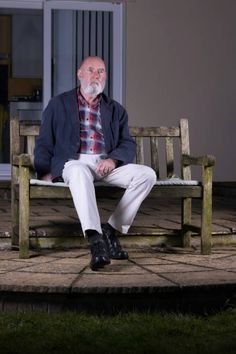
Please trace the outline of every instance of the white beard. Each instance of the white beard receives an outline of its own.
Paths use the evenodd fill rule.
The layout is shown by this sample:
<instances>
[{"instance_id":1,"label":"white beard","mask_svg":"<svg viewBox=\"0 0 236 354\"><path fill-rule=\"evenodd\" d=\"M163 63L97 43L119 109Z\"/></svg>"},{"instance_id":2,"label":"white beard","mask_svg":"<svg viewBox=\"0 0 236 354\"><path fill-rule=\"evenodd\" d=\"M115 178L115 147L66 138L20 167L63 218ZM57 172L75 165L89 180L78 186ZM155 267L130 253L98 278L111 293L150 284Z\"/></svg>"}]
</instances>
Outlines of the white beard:
<instances>
[{"instance_id":1,"label":"white beard","mask_svg":"<svg viewBox=\"0 0 236 354\"><path fill-rule=\"evenodd\" d=\"M91 96L99 95L102 91L103 92L105 85L105 81L103 85L101 85L98 81L94 81L86 86L82 79L81 81L81 85L83 90L86 95Z\"/></svg>"}]
</instances>

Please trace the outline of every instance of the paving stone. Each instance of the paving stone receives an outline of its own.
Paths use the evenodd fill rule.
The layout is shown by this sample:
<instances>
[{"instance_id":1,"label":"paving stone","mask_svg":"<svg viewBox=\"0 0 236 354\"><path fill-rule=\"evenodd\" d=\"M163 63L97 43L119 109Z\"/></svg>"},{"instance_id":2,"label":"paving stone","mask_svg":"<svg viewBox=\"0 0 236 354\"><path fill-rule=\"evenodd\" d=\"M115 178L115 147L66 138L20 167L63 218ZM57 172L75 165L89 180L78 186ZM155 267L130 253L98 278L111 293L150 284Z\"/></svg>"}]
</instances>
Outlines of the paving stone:
<instances>
[{"instance_id":1,"label":"paving stone","mask_svg":"<svg viewBox=\"0 0 236 354\"><path fill-rule=\"evenodd\" d=\"M26 265L29 266L33 264L30 262L22 262L18 260L17 261L13 260L0 260L0 271L3 272L17 270L24 268Z\"/></svg>"},{"instance_id":2,"label":"paving stone","mask_svg":"<svg viewBox=\"0 0 236 354\"><path fill-rule=\"evenodd\" d=\"M209 264L210 266L218 269L227 270L232 270L236 268L236 255L231 257L230 256L214 259L209 262Z\"/></svg>"},{"instance_id":3,"label":"paving stone","mask_svg":"<svg viewBox=\"0 0 236 354\"><path fill-rule=\"evenodd\" d=\"M51 257L62 258L66 257L67 258L79 258L81 257L90 255L90 250L84 249L84 248L82 249L76 249L58 250L53 250L47 251L47 254Z\"/></svg>"},{"instance_id":4,"label":"paving stone","mask_svg":"<svg viewBox=\"0 0 236 354\"><path fill-rule=\"evenodd\" d=\"M111 260L111 264L103 268L102 272L106 274L110 274L112 276L116 274L120 275L120 276L133 274L138 275L147 274L147 270L132 263L128 261L124 260L120 261L116 260ZM86 268L88 269L85 269L83 274L94 274L94 270L93 272L90 268Z\"/></svg>"},{"instance_id":5,"label":"paving stone","mask_svg":"<svg viewBox=\"0 0 236 354\"><path fill-rule=\"evenodd\" d=\"M160 259L156 257L156 258L149 254L148 258L146 253L145 257L144 255L141 257L137 257L133 256L132 259L134 262L140 265L158 265L156 266L162 265L164 266L170 264L175 264L175 262L174 260L170 260Z\"/></svg>"},{"instance_id":6,"label":"paving stone","mask_svg":"<svg viewBox=\"0 0 236 354\"><path fill-rule=\"evenodd\" d=\"M73 274L54 274L26 272L9 272L4 274L0 274L0 292L4 291L13 292L24 292L28 293L30 292L37 293L68 293L73 282L76 279L77 275Z\"/></svg>"},{"instance_id":7,"label":"paving stone","mask_svg":"<svg viewBox=\"0 0 236 354\"><path fill-rule=\"evenodd\" d=\"M1 250L0 253L0 262L1 260L12 259L19 259L19 252L17 251L9 250L5 251L7 250Z\"/></svg>"},{"instance_id":8,"label":"paving stone","mask_svg":"<svg viewBox=\"0 0 236 354\"><path fill-rule=\"evenodd\" d=\"M218 257L214 256L204 257L206 256L199 256L195 257L189 256L181 256L175 255L177 256L171 256L171 258L167 256L168 257L164 258L172 261L182 263L184 267L185 266L189 267L190 266L200 266L205 267L209 269L223 269L225 270L233 268L232 269L236 267L236 256L231 259L225 258L226 257L222 255Z\"/></svg>"},{"instance_id":9,"label":"paving stone","mask_svg":"<svg viewBox=\"0 0 236 354\"><path fill-rule=\"evenodd\" d=\"M48 263L44 263L35 265L29 265L25 268L21 268L21 272L29 272L45 274L45 273L58 274L79 274L88 264L88 260L84 259L61 259L59 260L55 260Z\"/></svg>"},{"instance_id":10,"label":"paving stone","mask_svg":"<svg viewBox=\"0 0 236 354\"><path fill-rule=\"evenodd\" d=\"M209 270L207 271L198 272L170 273L162 273L163 277L164 276L169 280L175 282L181 286L195 286L193 287L200 286L214 285L235 284L236 282L236 273L218 270L214 270L210 271Z\"/></svg>"},{"instance_id":11,"label":"paving stone","mask_svg":"<svg viewBox=\"0 0 236 354\"><path fill-rule=\"evenodd\" d=\"M142 274L113 274L101 272L96 272L96 274L83 274L73 285L72 292L91 293L101 293L105 292L114 293L130 293L134 292L137 293L141 293L146 287L146 291L151 292L153 291L153 288L175 287L175 285L170 279L169 281L164 278L159 276L155 274L151 274L147 272Z\"/></svg>"},{"instance_id":12,"label":"paving stone","mask_svg":"<svg viewBox=\"0 0 236 354\"><path fill-rule=\"evenodd\" d=\"M204 267L191 265L187 264L175 263L176 264L172 264L154 265L142 265L148 270L154 272L158 274L173 273L177 273L181 272L182 273L191 272L195 272L197 271L202 272L206 272L211 270L211 268Z\"/></svg>"}]
</instances>

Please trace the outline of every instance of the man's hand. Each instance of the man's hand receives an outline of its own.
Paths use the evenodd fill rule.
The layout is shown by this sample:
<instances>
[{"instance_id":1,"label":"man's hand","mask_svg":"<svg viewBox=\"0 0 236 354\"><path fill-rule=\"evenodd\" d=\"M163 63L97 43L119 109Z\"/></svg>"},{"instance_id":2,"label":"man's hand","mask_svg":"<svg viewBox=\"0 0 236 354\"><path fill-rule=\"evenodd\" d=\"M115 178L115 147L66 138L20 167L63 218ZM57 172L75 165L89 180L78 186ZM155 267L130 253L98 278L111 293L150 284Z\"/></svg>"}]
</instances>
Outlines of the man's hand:
<instances>
[{"instance_id":1,"label":"man's hand","mask_svg":"<svg viewBox=\"0 0 236 354\"><path fill-rule=\"evenodd\" d=\"M102 160L100 160L97 165L96 172L103 177L108 174L113 170L116 168L117 164L117 160L114 160L110 158Z\"/></svg>"},{"instance_id":2,"label":"man's hand","mask_svg":"<svg viewBox=\"0 0 236 354\"><path fill-rule=\"evenodd\" d=\"M41 177L43 178L40 178L44 181L46 181L51 182L52 180L52 176L49 172L49 174L47 174Z\"/></svg>"}]
</instances>

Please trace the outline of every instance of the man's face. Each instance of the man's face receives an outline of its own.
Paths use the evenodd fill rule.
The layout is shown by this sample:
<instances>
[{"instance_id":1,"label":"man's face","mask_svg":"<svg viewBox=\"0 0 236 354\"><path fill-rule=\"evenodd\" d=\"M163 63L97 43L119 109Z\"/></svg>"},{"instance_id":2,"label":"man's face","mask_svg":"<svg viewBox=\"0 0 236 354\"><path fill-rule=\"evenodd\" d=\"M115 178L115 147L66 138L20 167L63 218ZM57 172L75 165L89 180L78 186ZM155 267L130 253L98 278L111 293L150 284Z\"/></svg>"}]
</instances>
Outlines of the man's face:
<instances>
[{"instance_id":1,"label":"man's face","mask_svg":"<svg viewBox=\"0 0 236 354\"><path fill-rule=\"evenodd\" d=\"M95 96L103 92L106 82L106 70L104 62L100 59L96 58L88 58L83 64L80 69L79 69L77 74L80 81L82 92L89 96Z\"/></svg>"}]
</instances>

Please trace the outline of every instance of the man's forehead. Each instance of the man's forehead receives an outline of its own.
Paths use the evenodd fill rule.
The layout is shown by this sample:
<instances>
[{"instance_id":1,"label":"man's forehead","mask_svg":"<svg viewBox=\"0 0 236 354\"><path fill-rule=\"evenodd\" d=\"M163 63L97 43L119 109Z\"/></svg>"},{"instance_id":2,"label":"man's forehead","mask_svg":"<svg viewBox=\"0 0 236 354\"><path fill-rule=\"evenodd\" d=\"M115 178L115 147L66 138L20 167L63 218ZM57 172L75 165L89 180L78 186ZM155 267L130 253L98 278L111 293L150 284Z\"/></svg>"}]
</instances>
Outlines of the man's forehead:
<instances>
[{"instance_id":1,"label":"man's forehead","mask_svg":"<svg viewBox=\"0 0 236 354\"><path fill-rule=\"evenodd\" d=\"M105 65L103 61L98 59L89 59L85 61L83 65L84 68L92 67L93 68L105 68Z\"/></svg>"}]
</instances>

